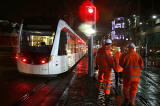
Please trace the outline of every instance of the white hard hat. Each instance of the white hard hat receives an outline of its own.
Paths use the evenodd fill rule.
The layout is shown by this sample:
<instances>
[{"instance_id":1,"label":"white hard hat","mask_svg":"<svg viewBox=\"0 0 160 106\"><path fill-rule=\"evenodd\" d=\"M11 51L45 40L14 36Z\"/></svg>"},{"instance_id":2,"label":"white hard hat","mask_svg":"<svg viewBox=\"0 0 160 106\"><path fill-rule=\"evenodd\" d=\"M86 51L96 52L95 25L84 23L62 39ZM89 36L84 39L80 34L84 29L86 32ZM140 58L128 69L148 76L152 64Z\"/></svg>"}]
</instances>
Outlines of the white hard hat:
<instances>
[{"instance_id":1,"label":"white hard hat","mask_svg":"<svg viewBox=\"0 0 160 106\"><path fill-rule=\"evenodd\" d=\"M107 43L112 43L112 40L111 39L107 39L106 42Z\"/></svg>"},{"instance_id":2,"label":"white hard hat","mask_svg":"<svg viewBox=\"0 0 160 106\"><path fill-rule=\"evenodd\" d=\"M131 43L131 45L130 43L128 47L131 48L135 48L136 47L134 43Z\"/></svg>"},{"instance_id":3,"label":"white hard hat","mask_svg":"<svg viewBox=\"0 0 160 106\"><path fill-rule=\"evenodd\" d=\"M120 52L122 50L119 48L117 48L117 51Z\"/></svg>"}]
</instances>

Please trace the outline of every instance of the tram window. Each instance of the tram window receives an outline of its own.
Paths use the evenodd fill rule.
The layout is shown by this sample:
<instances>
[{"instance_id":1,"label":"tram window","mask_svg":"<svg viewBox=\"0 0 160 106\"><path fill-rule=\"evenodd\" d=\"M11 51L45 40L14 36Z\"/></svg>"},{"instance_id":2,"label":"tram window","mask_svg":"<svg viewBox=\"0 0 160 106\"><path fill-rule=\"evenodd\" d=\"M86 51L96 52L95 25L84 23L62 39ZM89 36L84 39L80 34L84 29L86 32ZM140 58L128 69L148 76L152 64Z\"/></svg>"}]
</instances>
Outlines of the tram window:
<instances>
[{"instance_id":1,"label":"tram window","mask_svg":"<svg viewBox=\"0 0 160 106\"><path fill-rule=\"evenodd\" d=\"M60 36L59 47L58 51L58 55L66 55L67 54L66 50L67 42L67 33L62 31Z\"/></svg>"},{"instance_id":2,"label":"tram window","mask_svg":"<svg viewBox=\"0 0 160 106\"><path fill-rule=\"evenodd\" d=\"M75 39L71 34L70 36L68 32L67 35L67 54L72 54L76 52L75 47L76 47L75 42L76 44Z\"/></svg>"},{"instance_id":3,"label":"tram window","mask_svg":"<svg viewBox=\"0 0 160 106\"><path fill-rule=\"evenodd\" d=\"M72 53L75 53L75 46L73 42L72 47Z\"/></svg>"},{"instance_id":4,"label":"tram window","mask_svg":"<svg viewBox=\"0 0 160 106\"><path fill-rule=\"evenodd\" d=\"M74 37L72 36L70 37L72 41L71 49L72 53L76 53L76 41Z\"/></svg>"},{"instance_id":5,"label":"tram window","mask_svg":"<svg viewBox=\"0 0 160 106\"><path fill-rule=\"evenodd\" d=\"M27 32L23 32L23 34L21 42L21 52L26 53L40 53L49 54L51 52L54 38L54 36L51 36L39 35L32 33L34 34L28 34Z\"/></svg>"},{"instance_id":6,"label":"tram window","mask_svg":"<svg viewBox=\"0 0 160 106\"><path fill-rule=\"evenodd\" d=\"M74 53L77 53L76 46L77 48L76 42L74 45Z\"/></svg>"}]
</instances>

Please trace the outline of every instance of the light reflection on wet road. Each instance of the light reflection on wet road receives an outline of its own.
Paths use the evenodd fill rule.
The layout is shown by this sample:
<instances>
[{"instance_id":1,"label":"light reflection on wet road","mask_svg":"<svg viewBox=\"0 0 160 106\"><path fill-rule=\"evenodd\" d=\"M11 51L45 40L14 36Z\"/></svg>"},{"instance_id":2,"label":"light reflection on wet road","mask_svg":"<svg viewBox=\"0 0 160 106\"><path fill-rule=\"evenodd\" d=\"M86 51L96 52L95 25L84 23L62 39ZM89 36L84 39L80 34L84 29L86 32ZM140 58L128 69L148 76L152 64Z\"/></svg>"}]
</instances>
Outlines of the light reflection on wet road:
<instances>
[{"instance_id":1,"label":"light reflection on wet road","mask_svg":"<svg viewBox=\"0 0 160 106\"><path fill-rule=\"evenodd\" d=\"M141 79L138 90L137 95L137 103L136 101L137 106L141 105L144 106L142 105L151 106L160 106L160 70L156 68L147 68L146 70L142 71ZM139 103L140 100L143 103Z\"/></svg>"},{"instance_id":2,"label":"light reflection on wet road","mask_svg":"<svg viewBox=\"0 0 160 106\"><path fill-rule=\"evenodd\" d=\"M156 68L150 68L152 67L148 68L144 70L142 70L141 77L141 78L138 89L137 94L135 105L136 106L160 106L160 69ZM110 105L113 106L121 106L123 100L123 96L122 85L120 86L121 88L121 91L120 88L119 88L117 89L114 83L115 83L115 76L113 71L112 70L111 77L111 83L112 87L111 88L111 93L114 98L115 99L117 103ZM120 92L117 93L119 94L116 94L118 90L119 89L120 91Z\"/></svg>"}]
</instances>

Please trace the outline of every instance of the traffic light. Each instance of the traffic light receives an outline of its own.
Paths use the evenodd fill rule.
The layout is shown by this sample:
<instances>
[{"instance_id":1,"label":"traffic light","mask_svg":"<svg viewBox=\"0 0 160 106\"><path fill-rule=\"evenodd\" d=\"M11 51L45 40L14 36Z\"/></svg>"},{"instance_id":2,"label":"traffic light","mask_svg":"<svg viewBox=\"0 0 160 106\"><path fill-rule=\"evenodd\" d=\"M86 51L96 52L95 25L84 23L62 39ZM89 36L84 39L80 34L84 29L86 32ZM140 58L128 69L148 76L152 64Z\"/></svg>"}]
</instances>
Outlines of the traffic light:
<instances>
[{"instance_id":1,"label":"traffic light","mask_svg":"<svg viewBox=\"0 0 160 106\"><path fill-rule=\"evenodd\" d=\"M92 14L94 12L93 8L89 7L88 9L88 13Z\"/></svg>"},{"instance_id":2,"label":"traffic light","mask_svg":"<svg viewBox=\"0 0 160 106\"><path fill-rule=\"evenodd\" d=\"M98 19L98 14L96 8L93 4L93 3L89 1L86 1L84 2L80 5L79 12L80 17L82 21L91 23L95 23Z\"/></svg>"}]
</instances>

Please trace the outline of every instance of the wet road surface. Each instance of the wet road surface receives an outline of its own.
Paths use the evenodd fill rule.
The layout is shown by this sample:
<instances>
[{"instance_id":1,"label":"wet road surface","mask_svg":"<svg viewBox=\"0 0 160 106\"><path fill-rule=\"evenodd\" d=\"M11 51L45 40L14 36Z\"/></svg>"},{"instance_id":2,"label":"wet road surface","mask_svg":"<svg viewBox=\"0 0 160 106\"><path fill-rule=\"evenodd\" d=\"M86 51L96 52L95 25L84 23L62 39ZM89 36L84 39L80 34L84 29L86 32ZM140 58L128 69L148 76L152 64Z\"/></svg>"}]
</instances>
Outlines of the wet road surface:
<instances>
[{"instance_id":1,"label":"wet road surface","mask_svg":"<svg viewBox=\"0 0 160 106\"><path fill-rule=\"evenodd\" d=\"M9 106L14 104L17 100L20 97L32 90L38 86L43 82L46 84L41 88L24 102L17 105L26 106L32 105L34 106L39 105L52 106L56 105L64 91L69 84L71 79L76 72L77 75L73 83L69 89L67 94L60 105L58 106L121 106L123 100L122 83L121 85L120 83L118 87L115 86L115 80L114 73L112 70L111 85L111 97L110 102L106 103L104 97L105 93L104 95L103 89L97 90L95 86L96 81L96 77L92 79L88 77L87 72L88 59L86 58L82 59L82 60L77 66L76 71L72 72L67 76L63 76L51 79L48 83L45 79L34 78L26 76L23 76L17 72L16 66L13 57L11 61L11 57L7 57L3 56L2 58L1 56L1 66L0 64L1 71L0 94L1 94L0 98L1 106ZM150 67L142 71L141 78L138 89L137 94L136 102L135 106L160 106L160 69L154 67Z\"/></svg>"}]
</instances>

